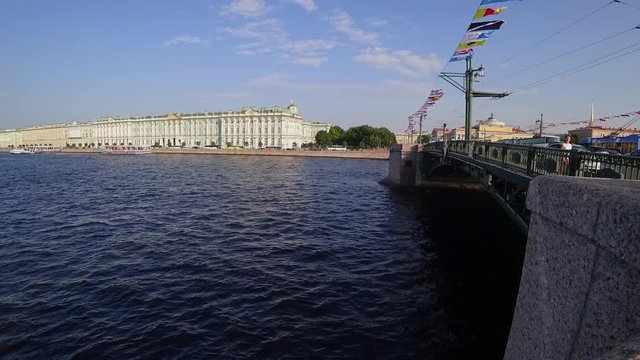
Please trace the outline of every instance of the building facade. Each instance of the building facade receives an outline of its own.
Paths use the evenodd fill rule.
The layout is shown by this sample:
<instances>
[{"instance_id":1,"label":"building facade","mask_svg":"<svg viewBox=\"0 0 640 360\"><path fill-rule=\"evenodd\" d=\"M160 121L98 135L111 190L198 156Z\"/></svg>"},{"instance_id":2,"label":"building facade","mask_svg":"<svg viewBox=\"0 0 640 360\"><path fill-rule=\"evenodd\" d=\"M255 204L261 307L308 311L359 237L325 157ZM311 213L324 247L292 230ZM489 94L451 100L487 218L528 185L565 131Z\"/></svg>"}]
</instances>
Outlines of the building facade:
<instances>
[{"instance_id":1,"label":"building facade","mask_svg":"<svg viewBox=\"0 0 640 360\"><path fill-rule=\"evenodd\" d=\"M523 130L517 127L511 126L494 118L492 114L488 119L480 121L478 125L473 127L472 132L472 137L475 139L494 142L499 140L510 139L517 139L532 138L534 134L531 132Z\"/></svg>"},{"instance_id":2,"label":"building facade","mask_svg":"<svg viewBox=\"0 0 640 360\"><path fill-rule=\"evenodd\" d=\"M189 147L198 146L243 146L249 148L277 147L289 149L299 147L304 143L314 142L316 133L322 130L327 131L331 128L332 124L305 122L299 114L296 106L293 103L286 108L276 107L269 109L244 108L237 111L197 113L176 113L167 115L124 118L106 118L93 124L93 135L98 146L107 145L161 146L166 147L185 146Z\"/></svg>"},{"instance_id":3,"label":"building facade","mask_svg":"<svg viewBox=\"0 0 640 360\"><path fill-rule=\"evenodd\" d=\"M12 130L14 129L10 130L0 131L0 148L10 148L19 147L22 143L22 131L18 130Z\"/></svg>"},{"instance_id":4,"label":"building facade","mask_svg":"<svg viewBox=\"0 0 640 360\"><path fill-rule=\"evenodd\" d=\"M19 145L26 146L46 146L65 147L68 139L68 130L67 125L61 124L57 124L55 125L44 125L31 127L22 129L22 143Z\"/></svg>"},{"instance_id":5,"label":"building facade","mask_svg":"<svg viewBox=\"0 0 640 360\"><path fill-rule=\"evenodd\" d=\"M259 108L244 108L236 111L192 113L178 113L155 116L126 117L108 117L91 123L64 125L46 125L27 128L20 130L5 131L0 133L0 147L21 146L98 147L108 145L159 146L166 147L184 146L189 147L212 146L240 146L253 149L271 147L290 149L299 147L305 143L315 142L315 136L320 130L329 131L331 124L318 122L305 122L299 114L297 106L292 103L287 107Z\"/></svg>"}]
</instances>

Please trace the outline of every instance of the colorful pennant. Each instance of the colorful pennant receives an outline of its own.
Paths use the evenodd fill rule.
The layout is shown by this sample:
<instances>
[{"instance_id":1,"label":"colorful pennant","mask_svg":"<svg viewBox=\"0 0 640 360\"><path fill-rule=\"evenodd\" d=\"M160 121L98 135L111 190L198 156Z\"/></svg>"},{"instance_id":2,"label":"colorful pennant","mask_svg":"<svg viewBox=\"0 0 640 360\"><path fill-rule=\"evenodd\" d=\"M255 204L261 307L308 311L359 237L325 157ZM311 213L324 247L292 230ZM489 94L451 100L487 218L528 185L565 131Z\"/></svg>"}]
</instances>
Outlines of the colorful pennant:
<instances>
[{"instance_id":1,"label":"colorful pennant","mask_svg":"<svg viewBox=\"0 0 640 360\"><path fill-rule=\"evenodd\" d=\"M496 15L503 11L507 9L506 5L505 7L493 8L479 8L476 12L473 18L473 19L477 19L488 16Z\"/></svg>"},{"instance_id":2,"label":"colorful pennant","mask_svg":"<svg viewBox=\"0 0 640 360\"><path fill-rule=\"evenodd\" d=\"M470 25L467 30L467 32L472 32L490 30L498 30L505 22L502 20L496 20L494 21L477 22L470 24Z\"/></svg>"},{"instance_id":3,"label":"colorful pennant","mask_svg":"<svg viewBox=\"0 0 640 360\"><path fill-rule=\"evenodd\" d=\"M490 35L494 32L492 31L480 31L476 32L469 32L465 34L462 40L462 42L472 41L476 40L485 39L489 39Z\"/></svg>"},{"instance_id":4,"label":"colorful pennant","mask_svg":"<svg viewBox=\"0 0 640 360\"><path fill-rule=\"evenodd\" d=\"M464 49L474 47L481 46L485 45L486 41L487 40L479 40L475 41L465 42L459 44L457 48L458 50L460 49Z\"/></svg>"},{"instance_id":5,"label":"colorful pennant","mask_svg":"<svg viewBox=\"0 0 640 360\"><path fill-rule=\"evenodd\" d=\"M486 5L490 4L503 2L510 1L515 1L513 0L482 0L481 4L479 5ZM519 1L523 1L521 0L516 0Z\"/></svg>"}]
</instances>

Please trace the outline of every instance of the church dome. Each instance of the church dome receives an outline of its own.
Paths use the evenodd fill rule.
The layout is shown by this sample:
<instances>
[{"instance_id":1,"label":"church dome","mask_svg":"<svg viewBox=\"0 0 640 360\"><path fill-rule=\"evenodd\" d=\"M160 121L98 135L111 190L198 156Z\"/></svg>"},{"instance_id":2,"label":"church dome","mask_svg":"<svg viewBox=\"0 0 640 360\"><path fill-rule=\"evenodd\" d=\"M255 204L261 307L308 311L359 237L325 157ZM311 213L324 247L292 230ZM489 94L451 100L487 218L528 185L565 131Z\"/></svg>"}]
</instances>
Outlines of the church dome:
<instances>
[{"instance_id":1,"label":"church dome","mask_svg":"<svg viewBox=\"0 0 640 360\"><path fill-rule=\"evenodd\" d=\"M480 122L480 124L487 126L505 126L505 123L497 120L494 117L492 113L491 116L486 120Z\"/></svg>"}]
</instances>

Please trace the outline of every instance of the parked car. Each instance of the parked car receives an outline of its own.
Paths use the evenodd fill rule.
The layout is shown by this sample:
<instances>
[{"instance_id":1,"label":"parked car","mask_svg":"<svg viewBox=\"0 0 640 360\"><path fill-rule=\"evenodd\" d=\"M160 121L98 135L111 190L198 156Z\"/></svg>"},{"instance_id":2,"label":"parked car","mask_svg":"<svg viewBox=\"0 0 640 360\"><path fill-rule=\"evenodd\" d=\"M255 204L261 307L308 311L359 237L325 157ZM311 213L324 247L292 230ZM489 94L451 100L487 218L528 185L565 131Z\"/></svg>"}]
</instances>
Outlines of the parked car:
<instances>
[{"instance_id":1,"label":"parked car","mask_svg":"<svg viewBox=\"0 0 640 360\"><path fill-rule=\"evenodd\" d=\"M572 150L575 150L579 152L591 152L585 146L577 144L572 144ZM556 149L562 149L562 144L564 143L552 143L548 145L547 148Z\"/></svg>"},{"instance_id":2,"label":"parked car","mask_svg":"<svg viewBox=\"0 0 640 360\"><path fill-rule=\"evenodd\" d=\"M611 154L611 153L607 148L596 146L589 145L585 145L585 148L588 149L588 150L596 153Z\"/></svg>"}]
</instances>

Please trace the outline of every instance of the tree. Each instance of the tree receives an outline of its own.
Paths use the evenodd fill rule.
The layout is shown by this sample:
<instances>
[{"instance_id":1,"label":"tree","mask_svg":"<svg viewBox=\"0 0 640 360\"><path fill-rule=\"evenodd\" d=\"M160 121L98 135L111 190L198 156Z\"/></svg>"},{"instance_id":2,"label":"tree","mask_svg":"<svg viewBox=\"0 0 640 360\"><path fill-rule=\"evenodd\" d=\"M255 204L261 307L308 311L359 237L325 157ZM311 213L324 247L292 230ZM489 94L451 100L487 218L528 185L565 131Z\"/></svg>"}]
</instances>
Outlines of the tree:
<instances>
[{"instance_id":1,"label":"tree","mask_svg":"<svg viewBox=\"0 0 640 360\"><path fill-rule=\"evenodd\" d=\"M293 142L292 146L293 148L297 148L297 143L295 142Z\"/></svg>"},{"instance_id":2,"label":"tree","mask_svg":"<svg viewBox=\"0 0 640 360\"><path fill-rule=\"evenodd\" d=\"M200 141L196 141L196 146L198 146L198 148L201 144L201 142Z\"/></svg>"},{"instance_id":3,"label":"tree","mask_svg":"<svg viewBox=\"0 0 640 360\"><path fill-rule=\"evenodd\" d=\"M171 147L172 145L171 146L171 141L169 140L167 140L167 147Z\"/></svg>"},{"instance_id":4,"label":"tree","mask_svg":"<svg viewBox=\"0 0 640 360\"><path fill-rule=\"evenodd\" d=\"M183 141L181 144L181 146L183 149L186 145L186 142Z\"/></svg>"},{"instance_id":5,"label":"tree","mask_svg":"<svg viewBox=\"0 0 640 360\"><path fill-rule=\"evenodd\" d=\"M261 141L258 143L258 147L261 148L263 147L263 143Z\"/></svg>"},{"instance_id":6,"label":"tree","mask_svg":"<svg viewBox=\"0 0 640 360\"><path fill-rule=\"evenodd\" d=\"M328 133L330 141L333 144L343 144L345 141L345 132L341 127L337 126L334 126L329 129Z\"/></svg>"},{"instance_id":7,"label":"tree","mask_svg":"<svg viewBox=\"0 0 640 360\"><path fill-rule=\"evenodd\" d=\"M315 139L316 144L317 144L321 147L328 147L332 145L331 139L329 134L327 131L321 130L316 134Z\"/></svg>"}]
</instances>

